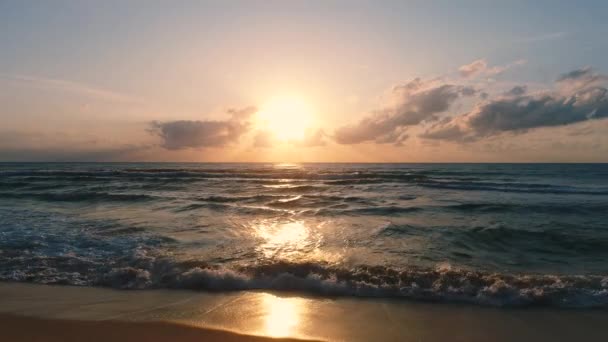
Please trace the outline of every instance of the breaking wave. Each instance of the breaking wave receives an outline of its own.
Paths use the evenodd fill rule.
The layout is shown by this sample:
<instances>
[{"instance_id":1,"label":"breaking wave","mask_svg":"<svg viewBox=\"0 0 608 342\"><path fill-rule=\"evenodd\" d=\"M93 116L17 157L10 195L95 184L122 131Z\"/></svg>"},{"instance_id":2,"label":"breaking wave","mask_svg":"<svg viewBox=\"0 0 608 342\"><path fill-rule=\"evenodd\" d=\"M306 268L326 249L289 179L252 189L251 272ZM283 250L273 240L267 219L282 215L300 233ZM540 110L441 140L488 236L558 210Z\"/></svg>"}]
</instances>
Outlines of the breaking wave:
<instances>
[{"instance_id":1,"label":"breaking wave","mask_svg":"<svg viewBox=\"0 0 608 342\"><path fill-rule=\"evenodd\" d=\"M608 307L608 165L408 164L306 164L291 168L265 164L164 164L130 163L40 164L0 164L0 280L136 289L159 288L217 291L250 290L292 291L327 296L389 297L442 302L460 302L500 306ZM340 260L335 263L313 262L309 260Z\"/></svg>"},{"instance_id":2,"label":"breaking wave","mask_svg":"<svg viewBox=\"0 0 608 342\"><path fill-rule=\"evenodd\" d=\"M403 269L361 265L349 269L325 264L280 262L233 267L211 266L203 262L191 261L178 263L166 258L153 258L139 250L131 263L104 268L103 264L92 262L83 258L72 257L36 259L29 260L29 269L2 270L0 276L1 280L35 282L49 284L61 284L111 287L119 289L143 289L160 288L217 291L260 290L287 291L324 296L389 297L424 301L468 303L501 307L540 306L568 307L575 308L608 307L608 276L582 275L574 276L489 273L456 268L445 264L430 268L414 268ZM41 263L49 267L38 267Z\"/></svg>"}]
</instances>

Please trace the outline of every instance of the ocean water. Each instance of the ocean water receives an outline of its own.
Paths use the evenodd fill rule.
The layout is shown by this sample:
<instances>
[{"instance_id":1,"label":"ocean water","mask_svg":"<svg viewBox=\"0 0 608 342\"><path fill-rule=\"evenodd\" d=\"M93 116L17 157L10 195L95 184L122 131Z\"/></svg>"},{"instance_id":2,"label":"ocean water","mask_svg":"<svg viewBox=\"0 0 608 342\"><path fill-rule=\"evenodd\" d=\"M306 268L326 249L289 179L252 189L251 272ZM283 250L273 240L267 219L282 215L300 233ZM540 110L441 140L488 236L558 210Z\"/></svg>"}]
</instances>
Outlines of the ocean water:
<instances>
[{"instance_id":1,"label":"ocean water","mask_svg":"<svg viewBox=\"0 0 608 342\"><path fill-rule=\"evenodd\" d=\"M330 296L379 296L443 302L460 302L501 306L608 307L608 164L293 164L91 163L0 163L0 280L135 289L159 288L219 291L262 289Z\"/></svg>"}]
</instances>

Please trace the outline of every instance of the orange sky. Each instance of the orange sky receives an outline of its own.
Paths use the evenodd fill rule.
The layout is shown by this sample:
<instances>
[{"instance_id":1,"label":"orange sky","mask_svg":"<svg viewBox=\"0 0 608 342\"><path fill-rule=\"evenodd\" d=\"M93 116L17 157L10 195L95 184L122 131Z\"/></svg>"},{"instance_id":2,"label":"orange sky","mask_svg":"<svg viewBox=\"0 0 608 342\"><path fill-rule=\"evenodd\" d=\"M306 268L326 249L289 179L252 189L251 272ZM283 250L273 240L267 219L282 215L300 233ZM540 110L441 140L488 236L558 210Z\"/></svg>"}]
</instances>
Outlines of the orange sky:
<instances>
[{"instance_id":1,"label":"orange sky","mask_svg":"<svg viewBox=\"0 0 608 342\"><path fill-rule=\"evenodd\" d=\"M602 57L608 48L604 42L608 27L601 18L608 12L602 3L584 6L524 4L483 5L466 1L460 4L349 1L319 2L248 1L238 5L185 2L179 6L154 1L143 6L124 2L85 3L62 1L52 5L12 3L0 8L0 20L7 29L0 33L0 81L0 161L199 161L328 162L608 162L608 64Z\"/></svg>"}]
</instances>

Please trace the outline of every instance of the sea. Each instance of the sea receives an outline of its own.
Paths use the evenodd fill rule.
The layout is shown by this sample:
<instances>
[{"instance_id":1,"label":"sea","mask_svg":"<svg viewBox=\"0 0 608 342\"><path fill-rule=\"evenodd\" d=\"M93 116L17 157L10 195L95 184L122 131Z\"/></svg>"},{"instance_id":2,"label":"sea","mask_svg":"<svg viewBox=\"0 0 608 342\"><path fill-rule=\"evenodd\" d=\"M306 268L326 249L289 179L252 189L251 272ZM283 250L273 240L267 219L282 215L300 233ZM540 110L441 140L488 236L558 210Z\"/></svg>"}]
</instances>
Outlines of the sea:
<instances>
[{"instance_id":1,"label":"sea","mask_svg":"<svg viewBox=\"0 0 608 342\"><path fill-rule=\"evenodd\" d=\"M0 277L2 281L108 287L127 290L141 290L157 288L214 291L263 290L326 297L346 296L386 298L505 307L540 306L579 308L608 308L608 164L336 164L190 163L0 163Z\"/></svg>"}]
</instances>

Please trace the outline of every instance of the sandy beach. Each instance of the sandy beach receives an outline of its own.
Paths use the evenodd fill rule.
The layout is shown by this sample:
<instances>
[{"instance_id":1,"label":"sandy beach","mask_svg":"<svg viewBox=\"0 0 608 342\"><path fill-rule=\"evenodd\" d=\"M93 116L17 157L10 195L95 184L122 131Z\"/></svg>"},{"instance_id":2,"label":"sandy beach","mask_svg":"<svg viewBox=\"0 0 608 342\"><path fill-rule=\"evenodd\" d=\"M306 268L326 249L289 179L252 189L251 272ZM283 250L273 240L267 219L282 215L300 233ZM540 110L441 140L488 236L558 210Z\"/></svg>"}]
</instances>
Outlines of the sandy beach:
<instances>
[{"instance_id":1,"label":"sandy beach","mask_svg":"<svg viewBox=\"0 0 608 342\"><path fill-rule=\"evenodd\" d=\"M3 339L10 341L45 341L49 342L56 341L66 342L87 340L92 342L111 341L173 341L188 342L201 341L252 342L275 341L297 341L299 340L284 338L278 339L239 334L226 331L193 327L183 324L164 322L135 322L113 321L88 321L44 319L11 315L0 315L0 326L3 332Z\"/></svg>"},{"instance_id":2,"label":"sandy beach","mask_svg":"<svg viewBox=\"0 0 608 342\"><path fill-rule=\"evenodd\" d=\"M312 298L262 292L211 293L173 290L119 291L110 289L6 283L0 283L0 328L8 341L165 341L263 341L269 338L289 338L305 340L350 341L570 341L578 340L603 341L608 333L608 314L601 310L505 309L463 305L423 303L396 300L337 298Z\"/></svg>"},{"instance_id":3,"label":"sandy beach","mask_svg":"<svg viewBox=\"0 0 608 342\"><path fill-rule=\"evenodd\" d=\"M74 0L0 1L0 342L183 342L206 341L450 342L608 342L608 58L608 1L285 0L177 1Z\"/></svg>"}]
</instances>

